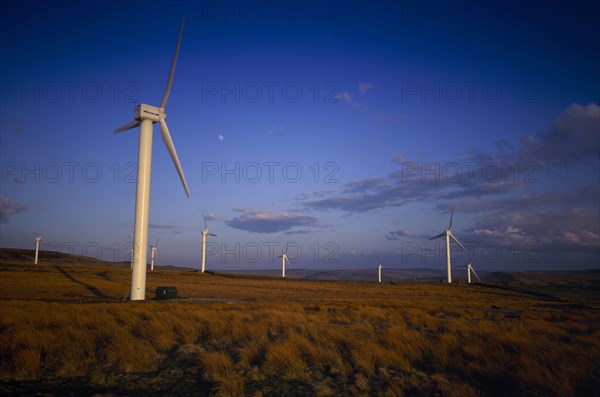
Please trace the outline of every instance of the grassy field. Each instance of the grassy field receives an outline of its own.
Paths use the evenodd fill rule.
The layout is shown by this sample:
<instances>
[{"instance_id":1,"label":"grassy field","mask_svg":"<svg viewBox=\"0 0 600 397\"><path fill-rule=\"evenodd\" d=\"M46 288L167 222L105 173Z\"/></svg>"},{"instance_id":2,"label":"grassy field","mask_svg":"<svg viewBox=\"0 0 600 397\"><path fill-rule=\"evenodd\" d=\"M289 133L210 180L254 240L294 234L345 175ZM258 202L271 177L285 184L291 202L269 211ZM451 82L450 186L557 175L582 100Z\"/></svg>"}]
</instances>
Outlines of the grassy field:
<instances>
[{"instance_id":1,"label":"grassy field","mask_svg":"<svg viewBox=\"0 0 600 397\"><path fill-rule=\"evenodd\" d=\"M569 299L514 290L505 286L351 282L347 281L318 281L212 274L175 270L157 270L148 273L146 302L122 301L129 288L130 272L127 266L56 256L34 266L27 256L0 255L0 395L78 396L83 395L177 396L181 395L222 396L595 396L600 388L600 307L597 287L552 286ZM155 287L162 285L176 285L180 301L152 301ZM578 293L564 293L576 288Z\"/></svg>"}]
</instances>

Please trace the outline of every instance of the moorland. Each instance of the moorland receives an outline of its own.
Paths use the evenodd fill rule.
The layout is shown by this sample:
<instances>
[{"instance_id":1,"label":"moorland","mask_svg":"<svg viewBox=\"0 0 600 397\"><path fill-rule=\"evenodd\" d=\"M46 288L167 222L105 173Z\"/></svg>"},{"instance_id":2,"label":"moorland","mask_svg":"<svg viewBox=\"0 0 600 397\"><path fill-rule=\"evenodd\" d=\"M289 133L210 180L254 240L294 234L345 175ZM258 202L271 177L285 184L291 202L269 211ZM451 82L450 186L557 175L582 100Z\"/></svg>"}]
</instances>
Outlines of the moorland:
<instances>
[{"instance_id":1,"label":"moorland","mask_svg":"<svg viewBox=\"0 0 600 397\"><path fill-rule=\"evenodd\" d=\"M147 274L147 301L131 302L123 299L128 292L131 274L128 264L104 262L88 258L45 253L35 266L32 251L1 249L0 260L0 395L78 396L83 395L174 396L594 396L600 388L600 270L575 274L550 274L543 284L543 274L509 274L482 284L455 284L296 279L158 268ZM178 300L158 301L153 299L157 286L177 286Z\"/></svg>"}]
</instances>

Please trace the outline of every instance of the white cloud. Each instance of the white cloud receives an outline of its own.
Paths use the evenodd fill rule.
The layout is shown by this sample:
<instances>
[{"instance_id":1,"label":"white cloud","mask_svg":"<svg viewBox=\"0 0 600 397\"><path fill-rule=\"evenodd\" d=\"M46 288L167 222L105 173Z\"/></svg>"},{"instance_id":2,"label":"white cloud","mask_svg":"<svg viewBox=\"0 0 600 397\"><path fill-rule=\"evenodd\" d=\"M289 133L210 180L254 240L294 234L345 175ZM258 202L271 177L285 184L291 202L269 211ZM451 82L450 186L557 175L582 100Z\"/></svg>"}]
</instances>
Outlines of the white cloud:
<instances>
[{"instance_id":1,"label":"white cloud","mask_svg":"<svg viewBox=\"0 0 600 397\"><path fill-rule=\"evenodd\" d=\"M221 220L221 217L217 214L211 213L209 213L205 215L207 221L217 221Z\"/></svg>"},{"instance_id":2,"label":"white cloud","mask_svg":"<svg viewBox=\"0 0 600 397\"><path fill-rule=\"evenodd\" d=\"M347 92L342 92L338 94L337 93L336 97L339 101L345 104L353 106L355 105L352 95Z\"/></svg>"},{"instance_id":3,"label":"white cloud","mask_svg":"<svg viewBox=\"0 0 600 397\"><path fill-rule=\"evenodd\" d=\"M249 209L235 209L236 212L241 212L240 216L226 222L229 227L252 232L265 233L288 232L295 227L325 227L319 223L317 218L306 216L296 213L285 211L251 210Z\"/></svg>"},{"instance_id":4,"label":"white cloud","mask_svg":"<svg viewBox=\"0 0 600 397\"><path fill-rule=\"evenodd\" d=\"M367 93L370 90L374 88L374 85L370 83L360 82L358 86L358 89L361 95L363 95Z\"/></svg>"}]
</instances>

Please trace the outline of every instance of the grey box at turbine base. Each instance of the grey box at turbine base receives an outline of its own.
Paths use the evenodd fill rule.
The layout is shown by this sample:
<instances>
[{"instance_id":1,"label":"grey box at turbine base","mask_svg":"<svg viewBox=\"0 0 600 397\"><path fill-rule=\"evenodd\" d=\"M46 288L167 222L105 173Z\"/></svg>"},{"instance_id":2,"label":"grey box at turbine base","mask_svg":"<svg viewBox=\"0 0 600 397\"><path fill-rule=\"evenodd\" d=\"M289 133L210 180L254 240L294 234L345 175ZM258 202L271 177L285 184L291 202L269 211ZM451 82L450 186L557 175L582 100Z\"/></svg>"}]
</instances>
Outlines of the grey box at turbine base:
<instances>
[{"instance_id":1,"label":"grey box at turbine base","mask_svg":"<svg viewBox=\"0 0 600 397\"><path fill-rule=\"evenodd\" d=\"M163 300L176 299L177 297L177 288L174 286L160 286L156 288L156 300Z\"/></svg>"}]
</instances>

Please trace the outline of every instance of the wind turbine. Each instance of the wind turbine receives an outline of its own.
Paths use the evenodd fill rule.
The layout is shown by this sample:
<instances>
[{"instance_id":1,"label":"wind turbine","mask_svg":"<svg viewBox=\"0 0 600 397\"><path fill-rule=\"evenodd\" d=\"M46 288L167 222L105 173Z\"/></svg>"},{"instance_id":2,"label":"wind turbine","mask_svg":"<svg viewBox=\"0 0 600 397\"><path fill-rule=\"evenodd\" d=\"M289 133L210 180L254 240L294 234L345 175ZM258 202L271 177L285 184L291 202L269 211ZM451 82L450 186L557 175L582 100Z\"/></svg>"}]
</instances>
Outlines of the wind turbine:
<instances>
[{"instance_id":1,"label":"wind turbine","mask_svg":"<svg viewBox=\"0 0 600 397\"><path fill-rule=\"evenodd\" d=\"M378 256L377 255L378 267L378 282L381 283L381 275L382 265L380 260Z\"/></svg>"},{"instance_id":2,"label":"wind turbine","mask_svg":"<svg viewBox=\"0 0 600 397\"><path fill-rule=\"evenodd\" d=\"M285 263L287 262L288 265L291 269L291 265L287 256L287 243L283 254L277 258L282 258L282 278L285 278Z\"/></svg>"},{"instance_id":3,"label":"wind turbine","mask_svg":"<svg viewBox=\"0 0 600 397\"><path fill-rule=\"evenodd\" d=\"M202 233L202 263L201 272L203 273L205 272L206 254L206 240L207 236L215 236L216 238L217 234L209 233L208 230L206 219L204 213L203 214L204 223L205 227Z\"/></svg>"},{"instance_id":4,"label":"wind turbine","mask_svg":"<svg viewBox=\"0 0 600 397\"><path fill-rule=\"evenodd\" d=\"M481 280L475 271L472 265L473 263L473 256L471 256L471 260L470 263L464 266L460 266L462 267L466 267L468 272L468 284L472 283L471 282L471 272L475 275L479 282L481 282Z\"/></svg>"},{"instance_id":5,"label":"wind turbine","mask_svg":"<svg viewBox=\"0 0 600 397\"><path fill-rule=\"evenodd\" d=\"M157 247L159 239L159 236L158 236L155 244L154 245L150 245L151 251L151 271L153 271L154 265L155 257L157 257Z\"/></svg>"},{"instance_id":6,"label":"wind turbine","mask_svg":"<svg viewBox=\"0 0 600 397\"><path fill-rule=\"evenodd\" d=\"M35 257L34 264L38 264L38 257L40 241L42 241L42 238L39 234L38 237L35 238Z\"/></svg>"},{"instance_id":7,"label":"wind turbine","mask_svg":"<svg viewBox=\"0 0 600 397\"><path fill-rule=\"evenodd\" d=\"M160 125L161 135L178 173L188 198L190 194L166 121L165 109L170 92L179 51L184 23L182 18L179 35L166 86L159 108L142 103L134 107L134 120L114 131L114 133L122 132L139 126L140 136L138 158L138 168L135 211L134 240L134 250L132 258L132 278L130 294L130 300L145 300L147 245L151 172L153 124L158 122Z\"/></svg>"},{"instance_id":8,"label":"wind turbine","mask_svg":"<svg viewBox=\"0 0 600 397\"><path fill-rule=\"evenodd\" d=\"M453 219L453 207L452 209L450 223L448 230L446 230L438 235L429 239L432 240L440 237L445 236L446 245L447 267L447 277L448 283L452 283L451 274L451 269L450 246L450 237L454 240L463 251L465 250L462 245L451 232Z\"/></svg>"}]
</instances>

